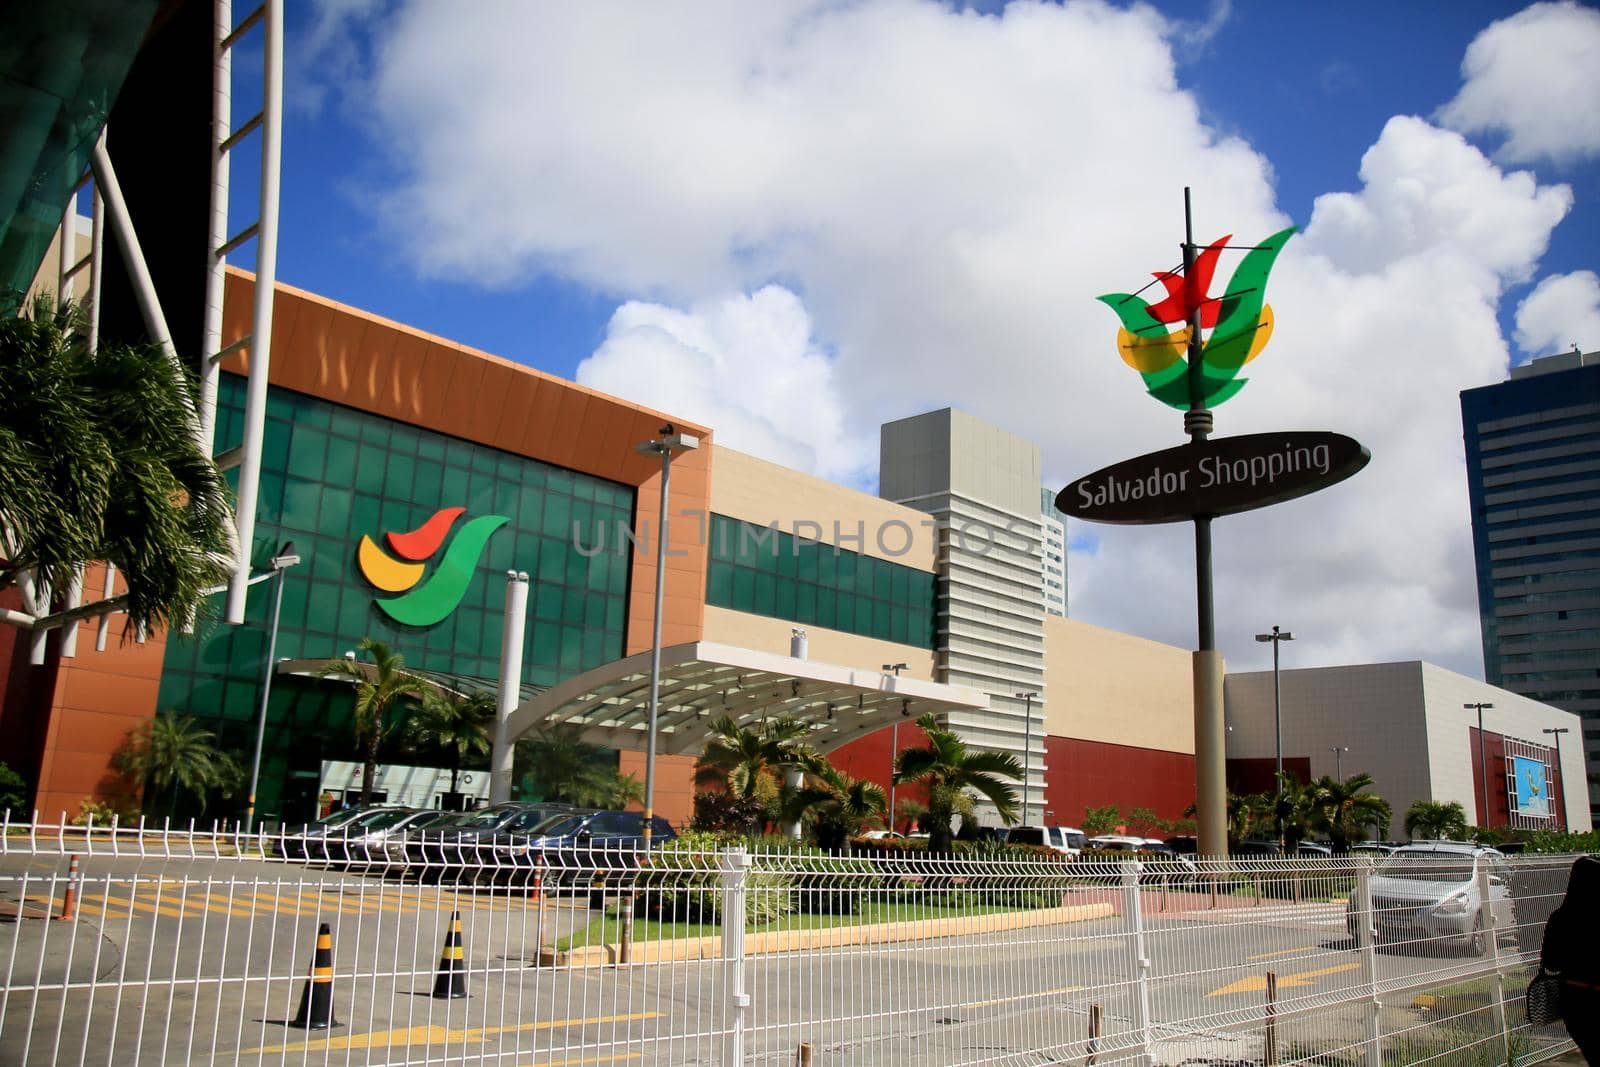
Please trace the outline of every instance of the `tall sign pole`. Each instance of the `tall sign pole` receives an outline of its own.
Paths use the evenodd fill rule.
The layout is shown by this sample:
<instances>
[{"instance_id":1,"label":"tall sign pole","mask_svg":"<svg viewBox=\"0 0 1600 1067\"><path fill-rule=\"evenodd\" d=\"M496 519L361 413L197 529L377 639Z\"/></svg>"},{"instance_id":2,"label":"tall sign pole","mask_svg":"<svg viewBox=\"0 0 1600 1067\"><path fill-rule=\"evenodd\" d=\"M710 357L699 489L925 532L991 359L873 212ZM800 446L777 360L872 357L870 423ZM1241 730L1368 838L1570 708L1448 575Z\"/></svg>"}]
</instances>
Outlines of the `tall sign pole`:
<instances>
[{"instance_id":1,"label":"tall sign pole","mask_svg":"<svg viewBox=\"0 0 1600 1067\"><path fill-rule=\"evenodd\" d=\"M1224 856L1228 853L1225 772L1225 734L1223 696L1225 669L1222 654L1216 650L1212 569L1212 515L1198 513L1193 516L1196 578L1197 648L1192 659L1196 769L1197 849L1202 856ZM1188 408L1183 422L1192 444L1206 443L1214 424L1212 414L1206 405L1202 328L1203 292L1188 301ZM1184 286L1194 289L1196 248L1194 244L1190 188L1185 187L1185 240L1182 246Z\"/></svg>"},{"instance_id":2,"label":"tall sign pole","mask_svg":"<svg viewBox=\"0 0 1600 1067\"><path fill-rule=\"evenodd\" d=\"M1224 662L1216 646L1212 553L1212 519L1287 501L1333 485L1362 469L1371 457L1358 442L1336 433L1297 430L1214 439L1212 408L1232 397L1248 382L1241 370L1260 353L1272 334L1273 312L1264 300L1267 277L1279 252L1296 230L1291 226L1252 245L1230 245L1231 234L1201 248L1194 242L1190 190L1185 188L1185 230L1180 267L1154 275L1165 290L1165 298L1150 304L1137 292L1100 295L1121 321L1117 346L1122 360L1140 374L1149 395L1183 413L1187 444L1123 461L1068 484L1056 498L1056 507L1070 517L1112 524L1150 524L1192 521L1194 529L1197 639L1192 661L1198 851L1207 856L1227 855L1225 728L1223 710ZM1207 293L1221 253L1230 249L1246 252L1218 297Z\"/></svg>"}]
</instances>

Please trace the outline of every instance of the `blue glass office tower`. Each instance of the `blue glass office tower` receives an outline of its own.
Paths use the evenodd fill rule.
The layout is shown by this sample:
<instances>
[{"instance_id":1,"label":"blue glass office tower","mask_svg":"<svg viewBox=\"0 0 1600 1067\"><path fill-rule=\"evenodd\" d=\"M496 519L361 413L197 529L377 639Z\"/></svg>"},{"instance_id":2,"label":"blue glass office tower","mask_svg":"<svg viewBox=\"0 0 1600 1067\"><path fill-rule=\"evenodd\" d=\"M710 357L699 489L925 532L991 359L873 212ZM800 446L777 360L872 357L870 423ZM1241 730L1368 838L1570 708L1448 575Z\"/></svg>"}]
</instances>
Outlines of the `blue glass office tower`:
<instances>
[{"instance_id":1,"label":"blue glass office tower","mask_svg":"<svg viewBox=\"0 0 1600 1067\"><path fill-rule=\"evenodd\" d=\"M1600 813L1600 552L1600 353L1569 353L1540 359L1515 369L1507 382L1461 392L1461 399L1486 681L1581 715L1592 813Z\"/></svg>"}]
</instances>

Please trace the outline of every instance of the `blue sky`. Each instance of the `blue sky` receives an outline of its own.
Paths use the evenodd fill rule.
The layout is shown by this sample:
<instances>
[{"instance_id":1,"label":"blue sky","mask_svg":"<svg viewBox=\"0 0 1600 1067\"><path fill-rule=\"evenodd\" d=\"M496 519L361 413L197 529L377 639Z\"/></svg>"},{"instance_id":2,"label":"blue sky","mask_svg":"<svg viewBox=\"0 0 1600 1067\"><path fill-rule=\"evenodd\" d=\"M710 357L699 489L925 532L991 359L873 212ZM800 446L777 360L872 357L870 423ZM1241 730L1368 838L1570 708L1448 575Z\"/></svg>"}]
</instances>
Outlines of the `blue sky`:
<instances>
[{"instance_id":1,"label":"blue sky","mask_svg":"<svg viewBox=\"0 0 1600 1067\"><path fill-rule=\"evenodd\" d=\"M1596 192L1600 190L1600 14L1579 3L1105 4L950 6L916 0L659 5L433 4L331 0L291 5L280 280L714 426L723 442L872 492L880 421L954 403L1039 442L1050 483L1176 439L1174 420L1143 396L1114 353L1115 324L1093 296L1138 285L1177 258L1184 185L1194 186L1198 239L1262 236L1291 221L1299 226L1268 291L1280 324L1252 385L1218 415L1222 433L1304 426L1353 433L1374 449L1374 466L1343 489L1228 524L1219 548L1219 632L1247 635L1272 618L1321 637L1299 652L1317 662L1424 657L1475 674L1479 663L1455 392L1502 378L1508 363L1573 342L1600 349ZM1079 537L1072 577L1074 613L1088 620L1187 645L1187 540L1176 527Z\"/></svg>"}]
</instances>

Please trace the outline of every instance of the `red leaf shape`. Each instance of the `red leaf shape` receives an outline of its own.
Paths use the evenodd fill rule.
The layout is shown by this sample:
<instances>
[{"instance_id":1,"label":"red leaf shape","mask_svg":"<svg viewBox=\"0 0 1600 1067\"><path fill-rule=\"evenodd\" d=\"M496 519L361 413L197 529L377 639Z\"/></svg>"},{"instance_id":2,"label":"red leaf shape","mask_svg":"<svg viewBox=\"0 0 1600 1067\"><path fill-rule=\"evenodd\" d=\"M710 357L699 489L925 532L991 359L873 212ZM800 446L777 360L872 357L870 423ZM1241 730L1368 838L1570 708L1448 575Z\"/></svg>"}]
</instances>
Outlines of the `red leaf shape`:
<instances>
[{"instance_id":1,"label":"red leaf shape","mask_svg":"<svg viewBox=\"0 0 1600 1067\"><path fill-rule=\"evenodd\" d=\"M1155 276L1163 283L1168 293L1167 298L1149 306L1148 312L1156 321L1164 323L1187 323L1193 311L1198 308L1201 315L1201 326L1208 329L1214 327L1218 319L1220 302L1207 296L1221 251L1232 234L1222 237L1201 251L1195 260L1191 274L1187 280L1175 272L1156 272Z\"/></svg>"},{"instance_id":2,"label":"red leaf shape","mask_svg":"<svg viewBox=\"0 0 1600 1067\"><path fill-rule=\"evenodd\" d=\"M389 532L386 536L390 547L403 558L415 561L426 559L438 549L452 524L464 511L463 506L440 509L421 526L414 530L401 533Z\"/></svg>"}]
</instances>

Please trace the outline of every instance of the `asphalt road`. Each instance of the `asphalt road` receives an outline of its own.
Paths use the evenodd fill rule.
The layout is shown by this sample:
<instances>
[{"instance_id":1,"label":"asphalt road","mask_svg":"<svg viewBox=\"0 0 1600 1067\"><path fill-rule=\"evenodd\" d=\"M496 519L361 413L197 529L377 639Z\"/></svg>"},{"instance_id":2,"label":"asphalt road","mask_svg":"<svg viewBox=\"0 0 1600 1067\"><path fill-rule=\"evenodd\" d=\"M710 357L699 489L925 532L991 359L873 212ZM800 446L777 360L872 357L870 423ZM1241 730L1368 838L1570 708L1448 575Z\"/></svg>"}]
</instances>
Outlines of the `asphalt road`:
<instances>
[{"instance_id":1,"label":"asphalt road","mask_svg":"<svg viewBox=\"0 0 1600 1067\"><path fill-rule=\"evenodd\" d=\"M538 966L538 951L598 917L585 896L532 898L523 890L461 888L263 861L126 858L86 862L73 923L34 917L56 908L65 886L65 865L50 857L0 857L0 1064L473 1063L540 1065L588 1063L713 1064L725 1039L728 970L714 959L570 969ZM1267 971L1276 976L1284 1040L1334 1045L1361 1038L1367 1018L1359 1008L1329 1006L1368 981L1336 903L1207 911L1197 894L1148 895L1142 955L1150 960L1148 1006L1142 1010L1134 981L1140 953L1124 916L992 934L837 947L752 957L744 966L750 1063L791 1063L801 1043L811 1044L814 1064L1051 1063L1083 1058L1094 1026L1105 1048L1138 1033L1141 1014L1175 1061L1190 1054L1258 1059ZM297 1013L321 923L332 929L336 1029L313 1033L284 1025ZM1376 957L1380 983L1438 979L1477 966L1473 958L1384 952ZM454 913L460 913L469 998L447 1001L429 996ZM1399 1028L1417 1015L1409 994L1389 998L1387 1029ZM1115 890L1091 896L1121 902Z\"/></svg>"}]
</instances>

